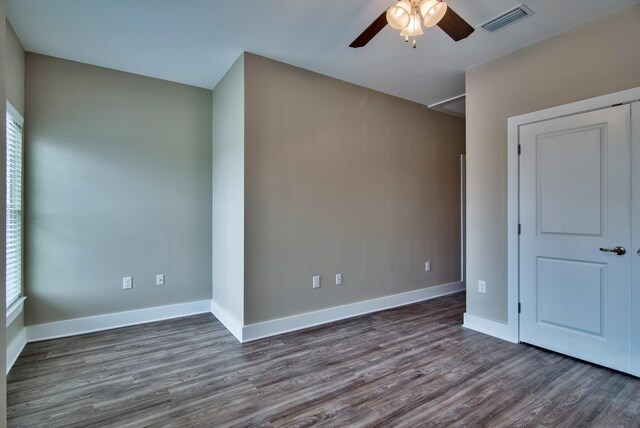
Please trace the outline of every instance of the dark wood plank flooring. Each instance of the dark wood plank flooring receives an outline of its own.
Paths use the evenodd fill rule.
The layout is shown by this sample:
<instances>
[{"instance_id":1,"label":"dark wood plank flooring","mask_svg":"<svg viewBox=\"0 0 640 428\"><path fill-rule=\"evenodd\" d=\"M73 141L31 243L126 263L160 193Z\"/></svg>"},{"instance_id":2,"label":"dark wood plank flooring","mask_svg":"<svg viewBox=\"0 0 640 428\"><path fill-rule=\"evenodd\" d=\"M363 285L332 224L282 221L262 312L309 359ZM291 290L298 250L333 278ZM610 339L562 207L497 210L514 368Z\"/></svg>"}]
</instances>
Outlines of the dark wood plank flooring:
<instances>
[{"instance_id":1,"label":"dark wood plank flooring","mask_svg":"<svg viewBox=\"0 0 640 428\"><path fill-rule=\"evenodd\" d=\"M496 426L640 427L640 379L529 346L512 344L461 327L465 294L458 294L242 345L237 342L212 315L201 315L67 338L28 344L8 376L8 425L14 427L130 427L153 426L195 427L257 426L268 427L319 425L341 427Z\"/></svg>"}]
</instances>

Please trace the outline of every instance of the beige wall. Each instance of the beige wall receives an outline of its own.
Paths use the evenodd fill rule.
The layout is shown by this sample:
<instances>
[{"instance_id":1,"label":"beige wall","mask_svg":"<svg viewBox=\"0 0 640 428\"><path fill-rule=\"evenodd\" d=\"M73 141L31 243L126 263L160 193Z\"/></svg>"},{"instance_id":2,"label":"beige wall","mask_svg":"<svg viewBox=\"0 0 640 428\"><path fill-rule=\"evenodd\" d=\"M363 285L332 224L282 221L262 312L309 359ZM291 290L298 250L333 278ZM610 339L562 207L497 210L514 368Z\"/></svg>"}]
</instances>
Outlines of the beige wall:
<instances>
[{"instance_id":1,"label":"beige wall","mask_svg":"<svg viewBox=\"0 0 640 428\"><path fill-rule=\"evenodd\" d=\"M13 106L19 112L24 116L24 102L25 70L25 52L15 32L8 21L6 23L6 72L7 94L7 99Z\"/></svg>"},{"instance_id":2,"label":"beige wall","mask_svg":"<svg viewBox=\"0 0 640 428\"><path fill-rule=\"evenodd\" d=\"M24 92L25 52L18 38L7 19L6 24L6 42L5 59L6 75L7 99L24 118ZM7 345L11 343L21 331L24 326L24 318L22 313L7 327L6 336L6 341Z\"/></svg>"},{"instance_id":3,"label":"beige wall","mask_svg":"<svg viewBox=\"0 0 640 428\"><path fill-rule=\"evenodd\" d=\"M460 155L464 150L464 121L417 104L254 55L245 54L245 167L246 171L245 224L245 325L253 323L452 282L460 280ZM312 275L322 275L321 289L312 289ZM343 273L343 286L335 286L335 273ZM425 273L425 260L431 260L433 270Z\"/></svg>"},{"instance_id":4,"label":"beige wall","mask_svg":"<svg viewBox=\"0 0 640 428\"><path fill-rule=\"evenodd\" d=\"M466 75L467 131L467 313L502 322L507 319L507 118L513 116L634 87L640 86L640 6L589 24L468 71ZM487 294L478 294L476 284L479 279L487 280Z\"/></svg>"},{"instance_id":5,"label":"beige wall","mask_svg":"<svg viewBox=\"0 0 640 428\"><path fill-rule=\"evenodd\" d=\"M26 113L28 118L25 143L26 167L26 284L25 321L28 325L211 298L211 91L35 54L28 53L26 61ZM122 290L122 276L133 276L133 290ZM165 286L155 286L155 274L165 273Z\"/></svg>"},{"instance_id":6,"label":"beige wall","mask_svg":"<svg viewBox=\"0 0 640 428\"><path fill-rule=\"evenodd\" d=\"M241 325L244 319L244 170L244 107L244 55L241 55L213 91L212 102L213 189L213 300Z\"/></svg>"}]
</instances>

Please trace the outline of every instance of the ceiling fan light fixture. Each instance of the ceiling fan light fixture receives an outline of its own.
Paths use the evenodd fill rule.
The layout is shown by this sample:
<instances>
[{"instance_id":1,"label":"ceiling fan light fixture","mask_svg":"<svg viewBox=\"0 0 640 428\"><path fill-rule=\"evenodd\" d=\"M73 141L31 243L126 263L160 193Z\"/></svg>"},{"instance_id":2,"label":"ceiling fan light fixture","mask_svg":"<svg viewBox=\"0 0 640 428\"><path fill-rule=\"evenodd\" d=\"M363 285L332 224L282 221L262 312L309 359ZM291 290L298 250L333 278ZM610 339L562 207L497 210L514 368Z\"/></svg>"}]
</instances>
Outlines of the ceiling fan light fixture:
<instances>
[{"instance_id":1,"label":"ceiling fan light fixture","mask_svg":"<svg viewBox=\"0 0 640 428\"><path fill-rule=\"evenodd\" d=\"M402 30L406 28L410 24L411 8L411 3L407 0L402 0L395 5L389 8L386 14L386 18L389 25L393 28L398 30Z\"/></svg>"},{"instance_id":2,"label":"ceiling fan light fixture","mask_svg":"<svg viewBox=\"0 0 640 428\"><path fill-rule=\"evenodd\" d=\"M423 18L424 25L428 28L436 25L444 16L446 12L448 7L445 1L435 0L422 0L420 7L420 12Z\"/></svg>"},{"instance_id":3,"label":"ceiling fan light fixture","mask_svg":"<svg viewBox=\"0 0 640 428\"><path fill-rule=\"evenodd\" d=\"M401 36L406 37L410 37L424 34L420 20L419 16L416 12L415 14L410 15L410 20L408 25L400 34Z\"/></svg>"},{"instance_id":4,"label":"ceiling fan light fixture","mask_svg":"<svg viewBox=\"0 0 640 428\"><path fill-rule=\"evenodd\" d=\"M409 42L409 37L413 37L413 48L416 44L416 36L424 33L422 26L430 27L436 25L454 41L458 42L470 36L476 30L442 0L394 0L394 4L382 12L348 47L355 48L360 48L366 45L382 30L389 24L395 29L401 29L401 36L405 37L405 41Z\"/></svg>"}]
</instances>

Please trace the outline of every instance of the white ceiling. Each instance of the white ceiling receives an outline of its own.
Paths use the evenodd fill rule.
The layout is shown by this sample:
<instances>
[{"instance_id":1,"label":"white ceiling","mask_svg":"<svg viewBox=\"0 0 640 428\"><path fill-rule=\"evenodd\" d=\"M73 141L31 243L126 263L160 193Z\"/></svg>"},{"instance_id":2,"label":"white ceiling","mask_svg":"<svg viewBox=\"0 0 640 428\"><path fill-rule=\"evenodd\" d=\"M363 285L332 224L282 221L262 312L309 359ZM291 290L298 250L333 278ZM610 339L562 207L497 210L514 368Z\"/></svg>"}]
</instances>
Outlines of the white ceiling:
<instances>
[{"instance_id":1,"label":"white ceiling","mask_svg":"<svg viewBox=\"0 0 640 428\"><path fill-rule=\"evenodd\" d=\"M348 48L349 43L394 0L36 0L7 0L7 15L27 51L44 54L206 88L213 88L243 50L251 52L427 105L464 93L464 70L543 40L580 25L640 3L640 0L523 0L536 13L527 19L492 34L479 29L466 40L456 43L435 26L418 38L418 49L411 49L393 28L387 27L363 49ZM477 26L518 4L521 0L448 0L449 5L472 25Z\"/></svg>"}]
</instances>

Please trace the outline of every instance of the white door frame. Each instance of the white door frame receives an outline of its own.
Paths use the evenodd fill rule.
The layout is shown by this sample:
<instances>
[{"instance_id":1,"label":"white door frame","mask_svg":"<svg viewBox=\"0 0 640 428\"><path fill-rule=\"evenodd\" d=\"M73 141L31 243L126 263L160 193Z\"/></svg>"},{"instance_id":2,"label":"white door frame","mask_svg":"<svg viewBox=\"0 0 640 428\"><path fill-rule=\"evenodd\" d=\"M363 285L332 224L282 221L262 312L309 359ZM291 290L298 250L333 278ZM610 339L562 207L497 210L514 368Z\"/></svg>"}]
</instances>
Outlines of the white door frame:
<instances>
[{"instance_id":1,"label":"white door frame","mask_svg":"<svg viewBox=\"0 0 640 428\"><path fill-rule=\"evenodd\" d=\"M460 154L460 169L461 191L460 193L461 197L461 237L461 277L460 281L465 284L466 289L466 154Z\"/></svg>"},{"instance_id":2,"label":"white door frame","mask_svg":"<svg viewBox=\"0 0 640 428\"><path fill-rule=\"evenodd\" d=\"M518 313L519 295L519 237L518 233L519 215L519 157L518 153L519 137L519 127L525 125L547 120L606 108L614 105L628 103L640 100L640 87L635 88L568 104L508 118L508 145L507 150L508 186L508 199L507 203L508 215L507 253L508 281L508 319L504 339L514 342L519 342L519 317ZM640 302L634 300L632 311L640 311ZM635 321L639 328L640 328L640 321ZM633 257L637 249L633 248Z\"/></svg>"},{"instance_id":3,"label":"white door frame","mask_svg":"<svg viewBox=\"0 0 640 428\"><path fill-rule=\"evenodd\" d=\"M631 373L640 377L640 315L640 273L640 232L640 216L637 214L632 218L631 228L632 228L631 250L632 260L632 281L636 281L635 288L632 284L632 323L631 327L632 341L632 345L631 354L632 358L631 367ZM632 213L636 213L640 213L640 168L634 168L632 167L640 165L640 102L631 103L632 172Z\"/></svg>"}]
</instances>

